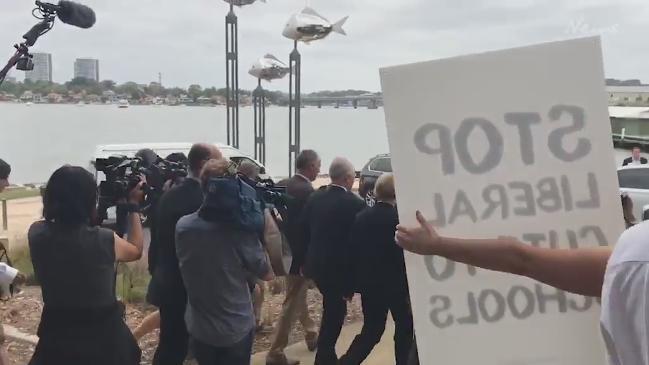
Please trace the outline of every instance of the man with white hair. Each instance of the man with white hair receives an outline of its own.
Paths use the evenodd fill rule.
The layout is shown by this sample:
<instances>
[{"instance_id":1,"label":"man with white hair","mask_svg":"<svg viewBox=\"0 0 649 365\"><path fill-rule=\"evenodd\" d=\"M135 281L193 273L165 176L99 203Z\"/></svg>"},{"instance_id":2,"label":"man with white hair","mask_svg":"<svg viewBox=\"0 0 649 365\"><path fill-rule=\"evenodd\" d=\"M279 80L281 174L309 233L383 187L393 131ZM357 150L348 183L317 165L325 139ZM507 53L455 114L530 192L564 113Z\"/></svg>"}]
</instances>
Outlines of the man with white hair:
<instances>
[{"instance_id":1,"label":"man with white hair","mask_svg":"<svg viewBox=\"0 0 649 365\"><path fill-rule=\"evenodd\" d=\"M349 238L356 214L365 208L363 200L351 191L355 180L355 170L350 161L343 158L335 158L329 169L331 184L322 188L311 195L304 209L303 218L305 223L303 234L307 247L304 275L313 279L323 296L323 310L321 327L319 332L315 365L334 365L338 363L335 347L347 312L346 300L351 300L355 290L352 278L352 265Z\"/></svg>"}]
</instances>

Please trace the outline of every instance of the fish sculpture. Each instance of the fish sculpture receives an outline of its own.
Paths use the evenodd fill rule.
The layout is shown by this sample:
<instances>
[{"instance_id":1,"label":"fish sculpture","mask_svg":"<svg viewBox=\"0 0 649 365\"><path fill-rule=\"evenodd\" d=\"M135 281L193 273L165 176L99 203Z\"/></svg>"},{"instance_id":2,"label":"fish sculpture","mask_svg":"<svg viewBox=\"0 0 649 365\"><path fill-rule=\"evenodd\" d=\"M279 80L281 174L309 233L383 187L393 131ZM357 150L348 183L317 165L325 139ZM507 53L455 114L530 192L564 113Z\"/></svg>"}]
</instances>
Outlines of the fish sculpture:
<instances>
[{"instance_id":1,"label":"fish sculpture","mask_svg":"<svg viewBox=\"0 0 649 365\"><path fill-rule=\"evenodd\" d=\"M256 2L257 0L223 0L226 2L233 5L240 7L247 5L250 5ZM265 0L258 0L260 1L265 3L267 1Z\"/></svg>"},{"instance_id":2,"label":"fish sculpture","mask_svg":"<svg viewBox=\"0 0 649 365\"><path fill-rule=\"evenodd\" d=\"M313 9L309 7L305 7L302 11L291 16L284 29L283 34L286 38L307 43L327 37L332 32L347 35L343 28L344 23L347 21L348 17L343 18L337 22L332 24L327 19L320 15Z\"/></svg>"},{"instance_id":3,"label":"fish sculpture","mask_svg":"<svg viewBox=\"0 0 649 365\"><path fill-rule=\"evenodd\" d=\"M258 60L254 63L249 71L249 74L259 79L262 79L270 82L270 81L284 78L289 72L290 68L284 63L271 54L268 54Z\"/></svg>"}]
</instances>

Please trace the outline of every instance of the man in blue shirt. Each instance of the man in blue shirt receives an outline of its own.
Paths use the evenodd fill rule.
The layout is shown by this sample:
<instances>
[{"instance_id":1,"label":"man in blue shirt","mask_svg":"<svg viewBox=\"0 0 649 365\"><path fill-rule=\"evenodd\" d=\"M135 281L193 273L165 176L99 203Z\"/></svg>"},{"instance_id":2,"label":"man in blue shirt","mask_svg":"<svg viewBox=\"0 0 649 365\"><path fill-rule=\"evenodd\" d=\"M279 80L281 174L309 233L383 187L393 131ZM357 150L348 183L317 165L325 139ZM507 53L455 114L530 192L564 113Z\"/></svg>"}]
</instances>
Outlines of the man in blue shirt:
<instances>
[{"instance_id":1,"label":"man in blue shirt","mask_svg":"<svg viewBox=\"0 0 649 365\"><path fill-rule=\"evenodd\" d=\"M254 337L255 319L248 281L250 273L262 280L269 281L274 278L267 256L260 242L258 233L251 231L245 231L229 223L211 219L207 220L200 210L180 219L176 227L176 248L181 274L187 293L188 300L185 318L196 358L200 365L226 364L231 365L249 365ZM221 177L227 173L228 161L224 159L208 161L203 169L201 178L207 201L210 197L206 187L210 178Z\"/></svg>"}]
</instances>

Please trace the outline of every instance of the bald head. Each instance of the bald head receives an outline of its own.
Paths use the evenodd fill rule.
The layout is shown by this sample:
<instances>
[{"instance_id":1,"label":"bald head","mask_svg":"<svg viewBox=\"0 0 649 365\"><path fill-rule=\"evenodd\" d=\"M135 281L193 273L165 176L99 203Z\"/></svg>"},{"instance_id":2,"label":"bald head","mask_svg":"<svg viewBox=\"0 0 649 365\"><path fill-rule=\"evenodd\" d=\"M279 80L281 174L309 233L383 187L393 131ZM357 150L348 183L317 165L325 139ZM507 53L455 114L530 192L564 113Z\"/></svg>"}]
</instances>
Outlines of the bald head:
<instances>
[{"instance_id":1,"label":"bald head","mask_svg":"<svg viewBox=\"0 0 649 365\"><path fill-rule=\"evenodd\" d=\"M239 166L237 170L237 172L243 175L252 180L256 180L258 177L260 172L259 171L259 167L255 164L253 162L247 161L243 161Z\"/></svg>"},{"instance_id":2,"label":"bald head","mask_svg":"<svg viewBox=\"0 0 649 365\"><path fill-rule=\"evenodd\" d=\"M340 185L350 190L352 189L354 183L355 177L355 170L353 165L348 159L340 157L336 157L333 161L330 166L329 170L329 174L332 184Z\"/></svg>"},{"instance_id":3,"label":"bald head","mask_svg":"<svg viewBox=\"0 0 649 365\"><path fill-rule=\"evenodd\" d=\"M208 160L213 159L221 159L222 155L219 149L215 146L211 144L203 143L198 143L193 145L188 155L189 166L191 171L194 176L198 177L200 174L203 167Z\"/></svg>"}]
</instances>

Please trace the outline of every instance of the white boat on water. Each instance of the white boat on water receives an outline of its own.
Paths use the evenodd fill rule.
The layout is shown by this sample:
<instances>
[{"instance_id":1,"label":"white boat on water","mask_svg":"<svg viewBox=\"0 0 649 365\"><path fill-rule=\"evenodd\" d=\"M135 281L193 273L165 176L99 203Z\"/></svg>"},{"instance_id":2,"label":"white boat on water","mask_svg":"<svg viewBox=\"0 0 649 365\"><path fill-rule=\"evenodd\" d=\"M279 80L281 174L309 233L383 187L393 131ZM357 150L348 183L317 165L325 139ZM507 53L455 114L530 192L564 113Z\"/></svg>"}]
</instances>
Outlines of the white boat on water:
<instances>
[{"instance_id":1,"label":"white boat on water","mask_svg":"<svg viewBox=\"0 0 649 365\"><path fill-rule=\"evenodd\" d=\"M128 100L124 99L120 99L117 104L118 108L127 108L129 107L129 103Z\"/></svg>"},{"instance_id":2,"label":"white boat on water","mask_svg":"<svg viewBox=\"0 0 649 365\"><path fill-rule=\"evenodd\" d=\"M32 102L28 102L24 104L26 105L24 106L30 107L34 104Z\"/></svg>"}]
</instances>

